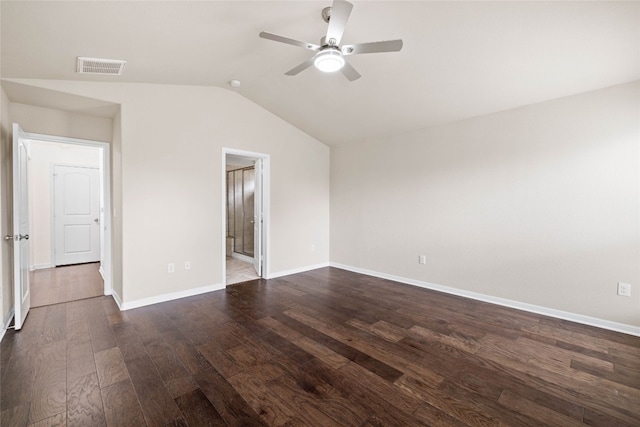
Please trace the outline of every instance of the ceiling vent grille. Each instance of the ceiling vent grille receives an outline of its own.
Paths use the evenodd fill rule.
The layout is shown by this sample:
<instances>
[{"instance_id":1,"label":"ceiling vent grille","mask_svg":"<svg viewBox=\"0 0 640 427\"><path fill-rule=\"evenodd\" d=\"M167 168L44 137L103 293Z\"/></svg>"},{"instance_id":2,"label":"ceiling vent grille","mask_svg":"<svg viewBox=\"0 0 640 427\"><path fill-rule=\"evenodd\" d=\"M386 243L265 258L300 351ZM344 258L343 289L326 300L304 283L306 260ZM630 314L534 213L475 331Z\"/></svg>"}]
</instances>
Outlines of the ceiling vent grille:
<instances>
[{"instance_id":1,"label":"ceiling vent grille","mask_svg":"<svg viewBox=\"0 0 640 427\"><path fill-rule=\"evenodd\" d=\"M77 57L77 72L83 74L117 75L121 75L124 68L127 62L122 60L104 59L84 57Z\"/></svg>"}]
</instances>

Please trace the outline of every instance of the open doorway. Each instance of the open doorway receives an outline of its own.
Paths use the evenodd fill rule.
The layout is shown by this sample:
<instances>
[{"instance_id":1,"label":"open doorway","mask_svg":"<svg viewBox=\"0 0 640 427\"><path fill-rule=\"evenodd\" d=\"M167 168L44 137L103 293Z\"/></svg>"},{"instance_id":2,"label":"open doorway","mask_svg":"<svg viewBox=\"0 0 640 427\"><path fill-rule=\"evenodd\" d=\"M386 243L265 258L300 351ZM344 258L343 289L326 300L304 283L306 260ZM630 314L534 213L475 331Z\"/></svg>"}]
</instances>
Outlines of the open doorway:
<instances>
[{"instance_id":1,"label":"open doorway","mask_svg":"<svg viewBox=\"0 0 640 427\"><path fill-rule=\"evenodd\" d=\"M239 283L257 279L266 276L266 230L265 205L268 198L268 192L265 183L265 168L268 168L268 156L256 153L225 149L223 153L224 159L224 201L223 228L225 237L224 248L224 279L226 285Z\"/></svg>"},{"instance_id":2,"label":"open doorway","mask_svg":"<svg viewBox=\"0 0 640 427\"><path fill-rule=\"evenodd\" d=\"M105 249L108 245L106 210L109 192L105 190L107 172L105 153L108 148L106 143L31 134L28 143L28 191L30 232L29 257L29 272L31 287L31 308L105 295L109 293L110 285L106 279L110 257Z\"/></svg>"}]
</instances>

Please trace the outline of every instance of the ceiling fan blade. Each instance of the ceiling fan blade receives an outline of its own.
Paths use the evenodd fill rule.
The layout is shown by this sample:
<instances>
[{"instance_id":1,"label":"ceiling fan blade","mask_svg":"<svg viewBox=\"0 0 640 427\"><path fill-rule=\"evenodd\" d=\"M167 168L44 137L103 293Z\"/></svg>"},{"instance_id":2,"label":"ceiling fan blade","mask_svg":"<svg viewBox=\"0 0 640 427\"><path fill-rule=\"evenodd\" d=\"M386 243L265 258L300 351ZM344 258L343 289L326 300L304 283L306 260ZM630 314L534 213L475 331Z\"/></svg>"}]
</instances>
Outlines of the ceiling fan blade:
<instances>
[{"instance_id":1,"label":"ceiling fan blade","mask_svg":"<svg viewBox=\"0 0 640 427\"><path fill-rule=\"evenodd\" d=\"M383 41L348 45L344 45L341 50L342 50L343 55L348 55L370 53L392 52L396 52L401 50L403 46L403 40L391 40L389 41Z\"/></svg>"},{"instance_id":2,"label":"ceiling fan blade","mask_svg":"<svg viewBox=\"0 0 640 427\"><path fill-rule=\"evenodd\" d=\"M314 57L313 57L302 63L285 73L285 75L291 76L295 76L296 75L302 71L310 67L313 63Z\"/></svg>"},{"instance_id":3,"label":"ceiling fan blade","mask_svg":"<svg viewBox=\"0 0 640 427\"><path fill-rule=\"evenodd\" d=\"M281 36L266 32L262 31L264 32L259 33L259 37L279 42L296 46L304 48L309 50L316 51L320 49L320 46L310 43L308 43Z\"/></svg>"},{"instance_id":4,"label":"ceiling fan blade","mask_svg":"<svg viewBox=\"0 0 640 427\"><path fill-rule=\"evenodd\" d=\"M349 81L353 81L358 79L362 76L347 62L345 62L345 63L342 69L341 68L342 73L346 76Z\"/></svg>"},{"instance_id":5,"label":"ceiling fan blade","mask_svg":"<svg viewBox=\"0 0 640 427\"><path fill-rule=\"evenodd\" d=\"M330 45L338 46L340 43L343 35L353 6L351 3L341 0L334 0L331 11L326 38L326 43ZM331 42L332 38L335 42Z\"/></svg>"}]
</instances>

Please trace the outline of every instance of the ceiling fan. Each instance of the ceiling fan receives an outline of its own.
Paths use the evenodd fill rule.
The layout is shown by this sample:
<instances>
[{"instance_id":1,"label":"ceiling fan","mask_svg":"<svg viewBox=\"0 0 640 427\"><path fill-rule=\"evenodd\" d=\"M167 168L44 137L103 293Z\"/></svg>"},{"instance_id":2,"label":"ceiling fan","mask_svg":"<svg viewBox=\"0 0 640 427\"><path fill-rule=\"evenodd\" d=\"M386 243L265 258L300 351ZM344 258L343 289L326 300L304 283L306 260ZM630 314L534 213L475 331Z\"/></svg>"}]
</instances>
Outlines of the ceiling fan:
<instances>
[{"instance_id":1,"label":"ceiling fan","mask_svg":"<svg viewBox=\"0 0 640 427\"><path fill-rule=\"evenodd\" d=\"M321 38L320 45L300 41L266 32L262 32L258 35L263 38L304 48L317 53L313 56L284 74L294 76L313 65L318 69L325 72L332 72L341 71L350 82L356 80L362 76L345 60L345 56L368 53L393 52L401 51L403 44L402 40L394 40L344 45L340 45L345 28L353 6L350 2L340 0L334 0L333 5L322 10L322 17L328 24L327 35Z\"/></svg>"}]
</instances>

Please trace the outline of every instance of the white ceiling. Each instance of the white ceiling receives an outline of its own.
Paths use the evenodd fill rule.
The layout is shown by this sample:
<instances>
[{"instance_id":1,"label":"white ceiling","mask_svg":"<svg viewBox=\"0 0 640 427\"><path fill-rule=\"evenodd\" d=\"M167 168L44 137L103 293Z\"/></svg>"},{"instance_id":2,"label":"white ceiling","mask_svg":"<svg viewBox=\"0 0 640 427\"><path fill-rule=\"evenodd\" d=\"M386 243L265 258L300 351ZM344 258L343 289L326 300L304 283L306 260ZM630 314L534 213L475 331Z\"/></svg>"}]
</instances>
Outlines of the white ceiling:
<instances>
[{"instance_id":1,"label":"white ceiling","mask_svg":"<svg viewBox=\"0 0 640 427\"><path fill-rule=\"evenodd\" d=\"M402 38L405 46L401 52L352 56L347 59L363 76L353 83L340 74L324 74L313 67L292 78L283 74L310 56L310 51L258 38L260 30L318 44L327 28L319 13L331 1L149 1L1 1L1 77L136 82L217 86L229 88L228 81L238 79L243 85L234 90L330 146L388 134L400 133L640 79L640 2L500 2L356 1L343 40L345 44ZM122 76L91 76L75 74L76 56L122 59L129 61ZM7 96L25 99L18 85Z\"/></svg>"}]
</instances>

